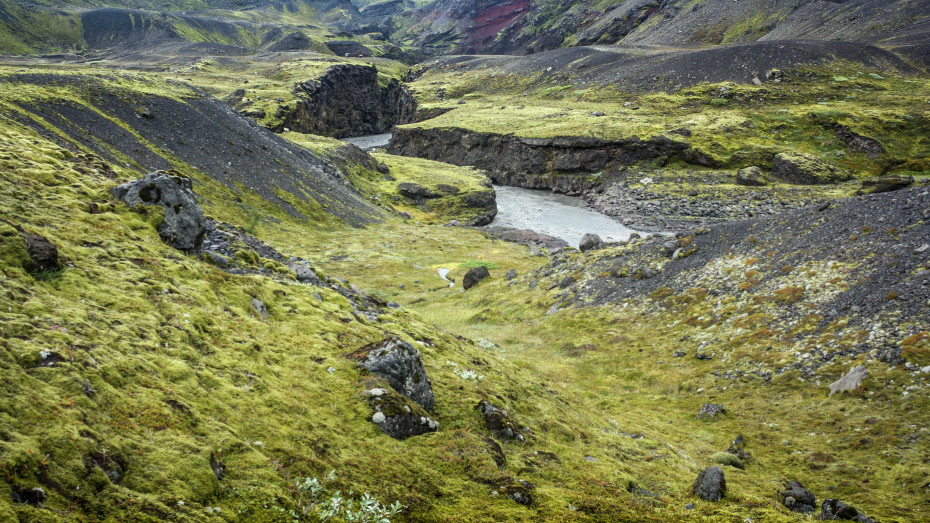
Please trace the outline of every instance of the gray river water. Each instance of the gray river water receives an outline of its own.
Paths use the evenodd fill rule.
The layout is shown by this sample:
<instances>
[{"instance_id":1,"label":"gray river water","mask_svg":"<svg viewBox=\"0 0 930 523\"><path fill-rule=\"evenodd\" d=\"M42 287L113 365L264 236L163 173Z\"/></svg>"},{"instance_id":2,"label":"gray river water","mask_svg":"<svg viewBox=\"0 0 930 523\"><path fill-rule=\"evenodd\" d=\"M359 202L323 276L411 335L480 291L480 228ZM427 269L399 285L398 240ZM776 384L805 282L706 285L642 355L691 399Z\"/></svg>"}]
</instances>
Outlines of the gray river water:
<instances>
[{"instance_id":1,"label":"gray river water","mask_svg":"<svg viewBox=\"0 0 930 523\"><path fill-rule=\"evenodd\" d=\"M556 194L548 191L531 190L507 186L495 186L498 209L498 215L490 225L526 229L563 239L575 248L586 233L598 234L604 241L622 241L628 239L632 233L637 232L626 227L613 218L589 209L579 198ZM386 146L393 135L384 134L341 139L342 141L356 145L364 150L369 150Z\"/></svg>"},{"instance_id":2,"label":"gray river water","mask_svg":"<svg viewBox=\"0 0 930 523\"><path fill-rule=\"evenodd\" d=\"M548 191L534 190L505 186L495 186L498 209L497 216L490 226L512 227L520 229L526 229L563 239L575 248L585 233L595 233L605 241L626 241L632 233L637 232L626 227L613 218L589 209L579 198L556 194Z\"/></svg>"},{"instance_id":3,"label":"gray river water","mask_svg":"<svg viewBox=\"0 0 930 523\"><path fill-rule=\"evenodd\" d=\"M340 140L344 142L353 144L366 151L369 151L376 148L385 147L389 142L392 136L391 132L384 134L345 138Z\"/></svg>"}]
</instances>

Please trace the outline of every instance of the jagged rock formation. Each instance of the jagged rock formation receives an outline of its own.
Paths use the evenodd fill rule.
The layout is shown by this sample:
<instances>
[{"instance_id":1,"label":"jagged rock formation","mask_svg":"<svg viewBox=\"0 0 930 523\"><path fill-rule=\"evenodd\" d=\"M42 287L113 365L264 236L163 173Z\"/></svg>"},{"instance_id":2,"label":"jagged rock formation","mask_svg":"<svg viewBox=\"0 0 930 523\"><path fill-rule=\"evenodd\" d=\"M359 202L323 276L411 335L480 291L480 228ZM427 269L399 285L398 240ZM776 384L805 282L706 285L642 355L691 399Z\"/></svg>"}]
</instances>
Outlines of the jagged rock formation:
<instances>
[{"instance_id":1,"label":"jagged rock formation","mask_svg":"<svg viewBox=\"0 0 930 523\"><path fill-rule=\"evenodd\" d=\"M144 178L115 187L111 193L131 207L135 205L156 205L164 209L164 219L158 228L159 234L165 242L182 251L195 252L200 250L206 233L206 219L193 191L190 179L171 172L157 172L148 174Z\"/></svg>"},{"instance_id":2,"label":"jagged rock formation","mask_svg":"<svg viewBox=\"0 0 930 523\"><path fill-rule=\"evenodd\" d=\"M279 131L285 128L300 132L330 136L339 138L384 133L390 130L392 126L412 122L416 109L416 103L409 91L394 78L384 87L379 87L377 70L373 67L349 65L333 66L324 76L316 80L309 80L297 86L295 92L299 100L293 108L280 107L278 116L282 121L275 129Z\"/></svg>"}]
</instances>

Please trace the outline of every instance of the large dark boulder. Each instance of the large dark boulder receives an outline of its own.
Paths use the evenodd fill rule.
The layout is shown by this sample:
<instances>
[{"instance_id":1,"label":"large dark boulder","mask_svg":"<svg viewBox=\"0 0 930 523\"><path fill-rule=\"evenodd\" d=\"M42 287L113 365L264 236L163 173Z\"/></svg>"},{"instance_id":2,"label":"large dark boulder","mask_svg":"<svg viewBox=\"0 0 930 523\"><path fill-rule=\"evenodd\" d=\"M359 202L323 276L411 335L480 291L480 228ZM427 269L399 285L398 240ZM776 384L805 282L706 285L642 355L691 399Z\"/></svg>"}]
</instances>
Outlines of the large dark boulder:
<instances>
[{"instance_id":1,"label":"large dark boulder","mask_svg":"<svg viewBox=\"0 0 930 523\"><path fill-rule=\"evenodd\" d=\"M406 396L385 388L376 387L365 391L372 410L371 421L377 425L382 432L393 438L400 440L438 430L439 424L419 405Z\"/></svg>"},{"instance_id":2,"label":"large dark boulder","mask_svg":"<svg viewBox=\"0 0 930 523\"><path fill-rule=\"evenodd\" d=\"M738 170L736 177L736 184L746 186L767 186L769 183L769 179L758 166L751 166Z\"/></svg>"},{"instance_id":3,"label":"large dark boulder","mask_svg":"<svg viewBox=\"0 0 930 523\"><path fill-rule=\"evenodd\" d=\"M801 153L780 153L773 159L773 176L778 179L789 183L805 185L823 185L837 183L851 179L853 175L846 171L813 155Z\"/></svg>"},{"instance_id":4,"label":"large dark boulder","mask_svg":"<svg viewBox=\"0 0 930 523\"><path fill-rule=\"evenodd\" d=\"M812 513L816 506L816 498L809 490L805 488L798 482L791 481L786 485L786 489L781 494L784 505L790 510L801 513Z\"/></svg>"},{"instance_id":5,"label":"large dark boulder","mask_svg":"<svg viewBox=\"0 0 930 523\"><path fill-rule=\"evenodd\" d=\"M29 269L36 272L54 271L60 268L59 256L57 246L43 236L26 233L23 236L25 240L30 263Z\"/></svg>"},{"instance_id":6,"label":"large dark boulder","mask_svg":"<svg viewBox=\"0 0 930 523\"><path fill-rule=\"evenodd\" d=\"M584 252L595 249L599 247L603 244L603 240L596 234L590 233L586 233L582 238L579 243L579 251Z\"/></svg>"},{"instance_id":7,"label":"large dark boulder","mask_svg":"<svg viewBox=\"0 0 930 523\"><path fill-rule=\"evenodd\" d=\"M387 381L394 390L408 397L428 412L434 406L434 398L431 383L423 366L419 351L407 342L394 338L389 338L382 341L366 346L348 356L358 361L359 365L373 374Z\"/></svg>"},{"instance_id":8,"label":"large dark boulder","mask_svg":"<svg viewBox=\"0 0 930 523\"><path fill-rule=\"evenodd\" d=\"M710 466L699 474L694 483L692 488L693 494L707 501L718 501L724 497L727 489L724 473L721 467L717 466Z\"/></svg>"},{"instance_id":9,"label":"large dark boulder","mask_svg":"<svg viewBox=\"0 0 930 523\"><path fill-rule=\"evenodd\" d=\"M874 521L854 507L846 504L839 500L830 498L823 501L820 517L821 520L841 520L852 521L862 523L874 523Z\"/></svg>"},{"instance_id":10,"label":"large dark boulder","mask_svg":"<svg viewBox=\"0 0 930 523\"><path fill-rule=\"evenodd\" d=\"M158 227L159 234L164 242L180 250L190 252L199 250L203 242L207 228L207 221L193 191L191 180L170 171L160 171L147 174L144 178L123 184L112 189L111 193L131 207L137 205L160 205L165 211L164 221Z\"/></svg>"},{"instance_id":11,"label":"large dark boulder","mask_svg":"<svg viewBox=\"0 0 930 523\"><path fill-rule=\"evenodd\" d=\"M377 68L359 65L341 64L332 67L321 78L308 80L297 85L294 92L299 100L296 105L281 105L277 114L282 122L273 129L279 132L286 128L300 132L330 136L339 138L387 133L393 126L412 122L416 113L417 105L412 93L396 79L392 79L386 86L379 85Z\"/></svg>"},{"instance_id":12,"label":"large dark boulder","mask_svg":"<svg viewBox=\"0 0 930 523\"><path fill-rule=\"evenodd\" d=\"M410 182L399 183L397 187L399 193L404 196L418 201L426 199L443 197L442 193L432 190L425 186Z\"/></svg>"},{"instance_id":13,"label":"large dark boulder","mask_svg":"<svg viewBox=\"0 0 930 523\"><path fill-rule=\"evenodd\" d=\"M463 279L463 286L466 290L472 287L483 279L490 277L489 270L484 266L480 266L471 269L466 273Z\"/></svg>"}]
</instances>

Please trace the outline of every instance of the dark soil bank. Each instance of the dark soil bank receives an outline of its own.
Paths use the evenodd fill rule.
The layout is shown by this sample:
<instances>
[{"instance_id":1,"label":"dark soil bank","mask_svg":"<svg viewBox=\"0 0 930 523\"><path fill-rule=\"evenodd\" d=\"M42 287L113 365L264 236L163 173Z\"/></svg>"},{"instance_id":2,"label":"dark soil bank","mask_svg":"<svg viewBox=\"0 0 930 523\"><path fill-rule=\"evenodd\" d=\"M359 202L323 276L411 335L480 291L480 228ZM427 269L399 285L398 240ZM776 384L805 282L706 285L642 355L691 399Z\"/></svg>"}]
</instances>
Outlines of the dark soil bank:
<instances>
[{"instance_id":1,"label":"dark soil bank","mask_svg":"<svg viewBox=\"0 0 930 523\"><path fill-rule=\"evenodd\" d=\"M636 137L613 141L587 137L560 137L548 139L525 138L509 135L475 132L459 129L403 129L397 129L388 147L391 154L420 157L453 164L473 166L490 171L492 178L496 183L536 189L552 189L558 192L575 193L600 185L600 180L590 180L586 175L650 159L662 158L666 159L688 148L688 144L659 135L644 141Z\"/></svg>"}]
</instances>

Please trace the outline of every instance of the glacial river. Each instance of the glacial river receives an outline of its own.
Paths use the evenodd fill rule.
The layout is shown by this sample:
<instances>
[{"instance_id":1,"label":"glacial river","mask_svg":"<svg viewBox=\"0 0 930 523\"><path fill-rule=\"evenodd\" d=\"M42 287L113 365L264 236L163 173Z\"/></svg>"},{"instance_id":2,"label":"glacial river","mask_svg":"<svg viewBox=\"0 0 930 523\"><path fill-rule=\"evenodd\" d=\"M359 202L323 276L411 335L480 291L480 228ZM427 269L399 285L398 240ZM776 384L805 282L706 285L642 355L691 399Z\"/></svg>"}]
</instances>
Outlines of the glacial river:
<instances>
[{"instance_id":1,"label":"glacial river","mask_svg":"<svg viewBox=\"0 0 930 523\"><path fill-rule=\"evenodd\" d=\"M557 194L547 191L526 189L508 186L494 186L497 198L498 212L497 216L490 226L514 227L520 229L528 229L565 240L571 246L576 247L586 232L596 234L606 241L622 241L628 239L632 233L637 232L626 227L613 218L589 209L579 198Z\"/></svg>"},{"instance_id":2,"label":"glacial river","mask_svg":"<svg viewBox=\"0 0 930 523\"><path fill-rule=\"evenodd\" d=\"M605 241L624 241L635 231L624 226L615 219L589 209L579 198L556 194L549 191L525 189L507 186L495 186L498 209L498 215L490 225L532 230L536 232L563 239L571 246L576 247L585 233L595 233ZM342 141L354 144L366 151L386 146L391 138L391 133L342 139Z\"/></svg>"}]
</instances>

